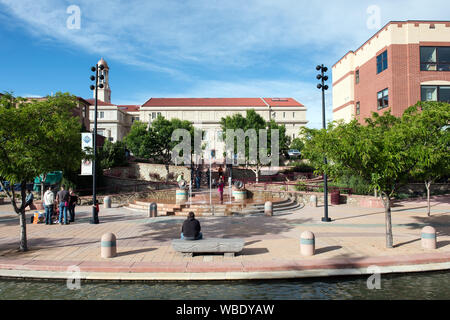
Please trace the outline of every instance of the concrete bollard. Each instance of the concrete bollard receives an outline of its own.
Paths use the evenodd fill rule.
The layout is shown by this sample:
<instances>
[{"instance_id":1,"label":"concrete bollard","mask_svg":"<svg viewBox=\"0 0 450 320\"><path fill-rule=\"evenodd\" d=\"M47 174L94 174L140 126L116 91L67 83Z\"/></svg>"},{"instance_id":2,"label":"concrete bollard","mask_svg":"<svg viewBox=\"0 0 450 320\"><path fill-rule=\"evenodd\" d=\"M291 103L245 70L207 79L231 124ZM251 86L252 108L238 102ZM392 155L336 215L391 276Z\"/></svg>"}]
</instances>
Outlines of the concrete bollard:
<instances>
[{"instance_id":1,"label":"concrete bollard","mask_svg":"<svg viewBox=\"0 0 450 320\"><path fill-rule=\"evenodd\" d=\"M149 207L148 217L157 217L157 203L153 202L152 202Z\"/></svg>"},{"instance_id":2,"label":"concrete bollard","mask_svg":"<svg viewBox=\"0 0 450 320\"><path fill-rule=\"evenodd\" d=\"M436 229L430 226L425 226L427 227L422 228L421 235L421 240L422 248L427 249L436 249L436 244L437 240L436 235Z\"/></svg>"},{"instance_id":3,"label":"concrete bollard","mask_svg":"<svg viewBox=\"0 0 450 320\"><path fill-rule=\"evenodd\" d=\"M178 204L185 203L188 199L188 193L186 189L176 189L176 204Z\"/></svg>"},{"instance_id":4,"label":"concrete bollard","mask_svg":"<svg viewBox=\"0 0 450 320\"><path fill-rule=\"evenodd\" d=\"M311 256L315 254L315 237L313 233L309 231L305 231L301 234L300 245L300 250L302 255L307 256Z\"/></svg>"},{"instance_id":5,"label":"concrete bollard","mask_svg":"<svg viewBox=\"0 0 450 320\"><path fill-rule=\"evenodd\" d=\"M312 195L310 198L310 199L309 203L311 207L317 207L317 197L316 195Z\"/></svg>"},{"instance_id":6,"label":"concrete bollard","mask_svg":"<svg viewBox=\"0 0 450 320\"><path fill-rule=\"evenodd\" d=\"M104 201L103 206L105 208L111 208L111 206L112 200L110 196L106 196L105 198L104 196L103 203Z\"/></svg>"},{"instance_id":7,"label":"concrete bollard","mask_svg":"<svg viewBox=\"0 0 450 320\"><path fill-rule=\"evenodd\" d=\"M268 202L265 202L264 208L264 212L266 216L273 216L273 203L270 201L266 201Z\"/></svg>"},{"instance_id":8,"label":"concrete bollard","mask_svg":"<svg viewBox=\"0 0 450 320\"><path fill-rule=\"evenodd\" d=\"M104 258L111 258L116 256L117 255L116 236L112 233L107 233L102 236L101 241L101 257Z\"/></svg>"}]
</instances>

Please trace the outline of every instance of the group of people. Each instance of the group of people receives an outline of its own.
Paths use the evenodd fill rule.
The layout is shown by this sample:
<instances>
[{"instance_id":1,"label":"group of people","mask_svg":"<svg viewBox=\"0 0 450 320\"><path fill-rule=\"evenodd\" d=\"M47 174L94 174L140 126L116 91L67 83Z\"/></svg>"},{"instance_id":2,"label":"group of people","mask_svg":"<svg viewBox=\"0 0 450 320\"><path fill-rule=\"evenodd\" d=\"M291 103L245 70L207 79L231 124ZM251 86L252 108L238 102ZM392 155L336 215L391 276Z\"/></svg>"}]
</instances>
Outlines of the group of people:
<instances>
[{"instance_id":1,"label":"group of people","mask_svg":"<svg viewBox=\"0 0 450 320\"><path fill-rule=\"evenodd\" d=\"M59 216L55 222L63 225L67 225L75 221L75 207L78 201L78 197L71 188L67 191L65 185L62 185L59 192L56 193L56 199L52 187L48 187L44 195L43 203L45 211L45 224L53 224L53 216ZM69 220L68 217L68 212L69 214Z\"/></svg>"},{"instance_id":2,"label":"group of people","mask_svg":"<svg viewBox=\"0 0 450 320\"><path fill-rule=\"evenodd\" d=\"M221 166L220 166L218 170L218 180L217 182L213 179L212 183L213 187L217 187L218 189L219 194L220 198L220 201L223 202L223 195L225 183L225 178L223 170ZM197 167L192 169L191 174L196 189L199 190L201 185L202 170L200 166ZM208 185L208 189L210 186L210 178L209 174L210 174L209 170L206 171L206 176ZM178 177L177 182L178 182L182 179L184 179L184 175L182 174Z\"/></svg>"}]
</instances>

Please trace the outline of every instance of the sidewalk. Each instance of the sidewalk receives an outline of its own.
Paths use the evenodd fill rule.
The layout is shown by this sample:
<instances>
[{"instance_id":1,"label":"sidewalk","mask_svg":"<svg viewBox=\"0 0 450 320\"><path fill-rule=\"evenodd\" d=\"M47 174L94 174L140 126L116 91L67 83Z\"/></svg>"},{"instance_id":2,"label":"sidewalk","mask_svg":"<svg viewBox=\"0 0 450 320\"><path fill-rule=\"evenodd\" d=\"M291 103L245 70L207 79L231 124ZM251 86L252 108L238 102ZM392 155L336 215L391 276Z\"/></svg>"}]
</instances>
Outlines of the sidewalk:
<instances>
[{"instance_id":1,"label":"sidewalk","mask_svg":"<svg viewBox=\"0 0 450 320\"><path fill-rule=\"evenodd\" d=\"M200 217L204 237L245 238L245 246L242 252L234 257L207 254L186 257L171 248L171 239L179 238L183 217L172 216L152 218L122 208L100 209L100 225L90 225L91 207L78 207L76 222L68 225L27 224L28 244L30 250L25 253L17 252L20 232L18 217L12 213L10 205L0 205L0 276L46 278L67 278L67 267L79 266L83 278L109 280L144 280L231 279L258 279L303 277L370 273L366 268L373 265L380 267L380 272L400 272L450 269L450 205L447 198L437 196L432 202L431 218L426 216L426 204L421 201L402 202L392 209L394 248L385 249L384 209L356 208L344 205L329 206L329 216L334 220L329 223L320 222L324 209L307 207L291 213L285 213L271 217L260 216L230 217ZM113 232L117 238L118 257L103 260L100 255L100 238L106 232ZM420 240L421 230L426 224L436 227L438 238L438 249L429 251L422 249ZM312 231L316 238L316 255L309 257L300 255L300 234L306 230ZM27 222L32 213L27 211Z\"/></svg>"}]
</instances>

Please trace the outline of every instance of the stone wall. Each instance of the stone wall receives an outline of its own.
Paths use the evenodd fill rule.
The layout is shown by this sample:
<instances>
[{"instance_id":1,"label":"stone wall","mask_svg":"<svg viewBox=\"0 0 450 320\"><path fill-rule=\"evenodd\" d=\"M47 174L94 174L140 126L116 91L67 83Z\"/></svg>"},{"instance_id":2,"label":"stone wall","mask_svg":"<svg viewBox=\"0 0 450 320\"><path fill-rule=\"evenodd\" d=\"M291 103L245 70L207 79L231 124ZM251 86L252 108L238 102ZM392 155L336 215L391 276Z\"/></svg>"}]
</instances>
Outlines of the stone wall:
<instances>
[{"instance_id":1,"label":"stone wall","mask_svg":"<svg viewBox=\"0 0 450 320\"><path fill-rule=\"evenodd\" d=\"M264 198L264 193L270 193L272 197L279 198L289 198L294 200L307 206L309 205L311 196L316 196L318 205L322 206L324 203L324 192L310 192L288 191L253 189L249 189L250 195L254 198ZM340 204L345 204L351 206L366 208L383 208L383 204L381 198L376 198L372 196L350 195L344 194L340 196ZM328 194L328 204L331 205L331 194Z\"/></svg>"},{"instance_id":2,"label":"stone wall","mask_svg":"<svg viewBox=\"0 0 450 320\"><path fill-rule=\"evenodd\" d=\"M133 162L127 167L116 167L106 171L104 175L108 175L120 178L129 179L139 180L144 181L153 181L158 182L166 180L167 174L166 166L163 164L155 164L139 162ZM177 177L183 172L186 181L190 180L190 169L186 167L182 166L175 166L169 165L169 176L171 172L173 175L172 181L176 181Z\"/></svg>"}]
</instances>

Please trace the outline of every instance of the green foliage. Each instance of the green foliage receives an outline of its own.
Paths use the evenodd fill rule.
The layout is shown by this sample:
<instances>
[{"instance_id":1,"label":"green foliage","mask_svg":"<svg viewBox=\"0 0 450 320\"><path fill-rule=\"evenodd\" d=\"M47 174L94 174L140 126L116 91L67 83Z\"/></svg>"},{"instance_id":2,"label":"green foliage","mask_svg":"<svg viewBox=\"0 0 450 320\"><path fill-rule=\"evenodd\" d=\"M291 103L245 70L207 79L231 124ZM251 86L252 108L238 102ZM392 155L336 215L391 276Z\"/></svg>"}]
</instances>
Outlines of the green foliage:
<instances>
[{"instance_id":1,"label":"green foliage","mask_svg":"<svg viewBox=\"0 0 450 320\"><path fill-rule=\"evenodd\" d=\"M127 161L125 153L126 146L124 142L121 141L111 142L107 139L99 153L100 166L103 169L127 165Z\"/></svg>"},{"instance_id":2,"label":"green foliage","mask_svg":"<svg viewBox=\"0 0 450 320\"><path fill-rule=\"evenodd\" d=\"M351 188L353 194L362 195L368 195L373 194L373 189L371 189L370 184L368 181L364 180L361 176L353 175L347 175L340 177L338 181L333 181L328 183L328 186L333 187L347 188Z\"/></svg>"},{"instance_id":3,"label":"green foliage","mask_svg":"<svg viewBox=\"0 0 450 320\"><path fill-rule=\"evenodd\" d=\"M273 120L269 122L266 122L263 117L258 114L254 109L246 110L246 116L244 117L240 113L221 118L220 123L223 133L224 142L226 139L226 130L231 129L236 130L241 129L245 132L253 128L258 136L260 130L267 130L267 154L271 154L272 150L271 141L271 130L279 129L279 154L284 153L288 150L289 142L290 144L289 137L286 136L286 129L284 125L279 125ZM245 155L243 155L248 162L250 153L251 138L247 136L245 143ZM259 148L261 148L257 137L256 144L258 149L257 156L259 165ZM237 142L235 138L233 149L237 152Z\"/></svg>"},{"instance_id":4,"label":"green foliage","mask_svg":"<svg viewBox=\"0 0 450 320\"><path fill-rule=\"evenodd\" d=\"M315 171L315 168L309 164L304 162L296 161L297 162L293 162L290 166L292 167L287 170L287 171L292 172L311 172L311 173Z\"/></svg>"},{"instance_id":5,"label":"green foliage","mask_svg":"<svg viewBox=\"0 0 450 320\"><path fill-rule=\"evenodd\" d=\"M303 181L298 181L295 186L296 187L294 187L296 191L306 191L307 189L306 183Z\"/></svg>"},{"instance_id":6,"label":"green foliage","mask_svg":"<svg viewBox=\"0 0 450 320\"><path fill-rule=\"evenodd\" d=\"M303 150L304 146L304 141L303 143L302 139L297 137L293 139L289 147L289 149L295 149L301 152Z\"/></svg>"},{"instance_id":7,"label":"green foliage","mask_svg":"<svg viewBox=\"0 0 450 320\"><path fill-rule=\"evenodd\" d=\"M11 95L3 96L0 101L0 148L1 152L0 159L0 176L10 181L16 182L29 181L42 173L60 170L64 167L76 168L80 165L82 154L79 134L81 125L78 118L72 116L72 111L76 106L76 98L67 94L58 93L54 96L49 97L45 100L27 102L20 98L15 98Z\"/></svg>"},{"instance_id":8,"label":"green foliage","mask_svg":"<svg viewBox=\"0 0 450 320\"><path fill-rule=\"evenodd\" d=\"M172 133L177 129L184 129L190 132L191 138L191 152L193 152L194 136L194 128L191 122L174 118L170 120L165 119L163 116L158 116L156 120L152 122L151 126L148 129L146 124L138 121L135 121L132 126L129 134L125 137L125 142L127 146L134 155L139 158L144 158L157 160L163 163L168 164L171 159L171 152L179 142L177 141L172 141Z\"/></svg>"}]
</instances>

